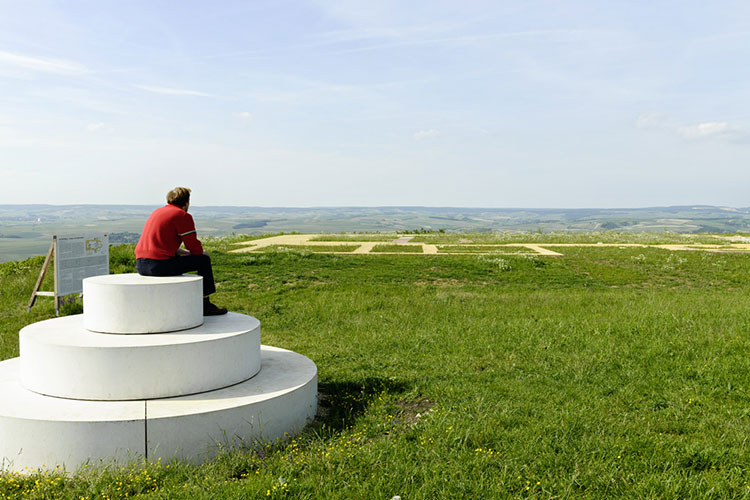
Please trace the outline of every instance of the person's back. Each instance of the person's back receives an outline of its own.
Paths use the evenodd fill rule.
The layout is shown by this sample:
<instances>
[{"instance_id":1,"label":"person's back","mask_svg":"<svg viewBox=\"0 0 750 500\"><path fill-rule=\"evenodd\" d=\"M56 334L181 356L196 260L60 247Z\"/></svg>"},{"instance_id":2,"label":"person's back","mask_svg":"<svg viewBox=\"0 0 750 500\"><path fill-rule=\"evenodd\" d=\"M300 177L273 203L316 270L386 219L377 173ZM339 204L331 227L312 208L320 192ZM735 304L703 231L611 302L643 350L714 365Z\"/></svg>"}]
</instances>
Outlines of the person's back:
<instances>
[{"instance_id":1,"label":"person's back","mask_svg":"<svg viewBox=\"0 0 750 500\"><path fill-rule=\"evenodd\" d=\"M202 246L196 235L192 216L178 206L167 204L153 212L145 224L141 237L136 247L135 252L137 258L162 259L167 259L175 256L183 241L188 251L193 255L200 255L204 253Z\"/></svg>"},{"instance_id":2,"label":"person's back","mask_svg":"<svg viewBox=\"0 0 750 500\"><path fill-rule=\"evenodd\" d=\"M147 221L135 250L137 270L139 274L147 276L175 276L191 271L197 271L203 278L203 292L204 296L203 315L218 315L227 313L226 308L219 308L210 302L209 295L215 292L215 287L210 256L206 253L197 237L193 217L188 213L190 192L190 188L178 187L167 193L167 205L156 210L151 214ZM181 249L182 243L187 248Z\"/></svg>"}]
</instances>

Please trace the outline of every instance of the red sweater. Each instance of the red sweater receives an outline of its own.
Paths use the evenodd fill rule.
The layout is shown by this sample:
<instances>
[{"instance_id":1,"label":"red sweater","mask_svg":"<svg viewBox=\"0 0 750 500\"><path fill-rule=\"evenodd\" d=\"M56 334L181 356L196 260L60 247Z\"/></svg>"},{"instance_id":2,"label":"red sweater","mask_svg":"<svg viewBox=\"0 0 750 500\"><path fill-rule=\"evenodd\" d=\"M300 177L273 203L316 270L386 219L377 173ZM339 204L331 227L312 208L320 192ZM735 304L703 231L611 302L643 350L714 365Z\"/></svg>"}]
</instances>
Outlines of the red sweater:
<instances>
[{"instance_id":1,"label":"red sweater","mask_svg":"<svg viewBox=\"0 0 750 500\"><path fill-rule=\"evenodd\" d=\"M194 222L192 216L177 206L169 204L154 211L147 220L135 251L136 258L163 260L174 257L181 244L183 242L192 255L203 255L203 248L197 237Z\"/></svg>"}]
</instances>

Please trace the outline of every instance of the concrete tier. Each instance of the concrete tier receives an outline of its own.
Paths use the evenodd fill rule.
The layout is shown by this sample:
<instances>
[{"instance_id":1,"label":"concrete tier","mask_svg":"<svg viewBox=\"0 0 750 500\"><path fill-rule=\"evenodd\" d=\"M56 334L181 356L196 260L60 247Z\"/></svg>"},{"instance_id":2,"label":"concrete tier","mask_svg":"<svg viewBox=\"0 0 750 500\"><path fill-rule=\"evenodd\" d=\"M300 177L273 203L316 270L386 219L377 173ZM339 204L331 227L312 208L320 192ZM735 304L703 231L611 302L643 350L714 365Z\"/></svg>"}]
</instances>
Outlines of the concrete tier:
<instances>
[{"instance_id":1,"label":"concrete tier","mask_svg":"<svg viewBox=\"0 0 750 500\"><path fill-rule=\"evenodd\" d=\"M136 334L167 332L193 328L203 323L202 300L202 276L188 275L165 277L148 277L133 273L96 276L83 279L84 327L89 330L103 333Z\"/></svg>"},{"instance_id":2,"label":"concrete tier","mask_svg":"<svg viewBox=\"0 0 750 500\"><path fill-rule=\"evenodd\" d=\"M149 460L186 459L196 463L215 456L220 446L253 446L260 442L272 442L297 433L314 418L317 410L317 366L308 358L294 352L270 346L262 346L262 367L258 375L246 382L217 391L175 398L147 401L148 429L148 456Z\"/></svg>"},{"instance_id":3,"label":"concrete tier","mask_svg":"<svg viewBox=\"0 0 750 500\"><path fill-rule=\"evenodd\" d=\"M214 456L220 445L250 445L259 441L273 441L299 432L316 414L317 370L312 360L293 352L264 345L261 350L262 368L256 376L244 382L227 388L190 396L144 401L82 401L44 396L24 389L19 382L19 358L0 362L0 458L4 469L21 472L30 469L52 469L63 464L69 472L89 461L95 464L101 461L123 461L144 457L150 460L180 458L198 462Z\"/></svg>"},{"instance_id":4,"label":"concrete tier","mask_svg":"<svg viewBox=\"0 0 750 500\"><path fill-rule=\"evenodd\" d=\"M121 335L96 333L85 329L83 314L51 319L28 325L20 331L20 371L21 383L25 388L42 394L66 398L92 400L125 400L148 399L178 396L213 390L241 382L255 375L260 368L260 322L254 317L236 313L207 317L205 323L199 327L178 332L142 335Z\"/></svg>"},{"instance_id":5,"label":"concrete tier","mask_svg":"<svg viewBox=\"0 0 750 500\"><path fill-rule=\"evenodd\" d=\"M0 363L0 456L3 468L21 473L26 469L54 469L57 464L82 464L90 458L95 461L105 458L114 461L121 462L143 455L146 428L143 421L145 401L123 402L107 402L79 401L43 396L23 388L19 380L20 359L16 358Z\"/></svg>"}]
</instances>

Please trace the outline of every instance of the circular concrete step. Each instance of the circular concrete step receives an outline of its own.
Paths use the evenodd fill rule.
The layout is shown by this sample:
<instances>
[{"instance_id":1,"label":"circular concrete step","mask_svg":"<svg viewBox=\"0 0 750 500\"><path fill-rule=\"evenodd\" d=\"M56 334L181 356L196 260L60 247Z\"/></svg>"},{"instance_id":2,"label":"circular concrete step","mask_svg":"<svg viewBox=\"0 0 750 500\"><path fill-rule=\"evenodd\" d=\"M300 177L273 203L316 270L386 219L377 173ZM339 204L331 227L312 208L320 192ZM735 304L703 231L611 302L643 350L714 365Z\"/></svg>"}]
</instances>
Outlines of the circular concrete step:
<instances>
[{"instance_id":1,"label":"circular concrete step","mask_svg":"<svg viewBox=\"0 0 750 500\"><path fill-rule=\"evenodd\" d=\"M162 277L141 276L134 273L95 276L83 279L84 328L95 332L128 334L156 333L182 330L199 326L203 321L202 277L193 275Z\"/></svg>"},{"instance_id":2,"label":"circular concrete step","mask_svg":"<svg viewBox=\"0 0 750 500\"><path fill-rule=\"evenodd\" d=\"M205 323L193 329L159 334L133 335L101 334L84 329L84 316L78 315L56 318L28 325L19 332L21 383L28 389L42 394L67 398L93 400L125 400L148 399L183 395L212 390L238 383L255 375L260 368L260 322L254 317L236 313L207 317Z\"/></svg>"},{"instance_id":3,"label":"circular concrete step","mask_svg":"<svg viewBox=\"0 0 750 500\"><path fill-rule=\"evenodd\" d=\"M227 388L189 396L143 401L82 401L45 396L23 389L19 380L20 359L16 358L0 362L0 459L3 469L21 472L38 469L53 469L59 464L71 472L86 462L121 461L146 457L150 460L180 458L198 462L214 456L220 446L246 444L283 439L300 431L315 415L317 403L317 369L313 362L300 354L269 346L261 346L262 370L251 379Z\"/></svg>"},{"instance_id":4,"label":"circular concrete step","mask_svg":"<svg viewBox=\"0 0 750 500\"><path fill-rule=\"evenodd\" d=\"M262 442L281 440L298 433L314 418L317 410L317 367L309 358L294 352L270 346L262 346L262 368L256 376L245 382L217 391L180 397L147 401L148 433L148 456L149 460L179 458L197 463L215 456L220 447L243 446L252 446Z\"/></svg>"},{"instance_id":5,"label":"circular concrete step","mask_svg":"<svg viewBox=\"0 0 750 500\"><path fill-rule=\"evenodd\" d=\"M64 399L45 396L26 390L19 382L20 358L0 362L0 458L3 470L22 472L39 469L54 469L56 465L70 464L73 469L89 460L96 462L101 459L114 462L122 462L144 456L145 449L145 401L113 402L83 401Z\"/></svg>"}]
</instances>

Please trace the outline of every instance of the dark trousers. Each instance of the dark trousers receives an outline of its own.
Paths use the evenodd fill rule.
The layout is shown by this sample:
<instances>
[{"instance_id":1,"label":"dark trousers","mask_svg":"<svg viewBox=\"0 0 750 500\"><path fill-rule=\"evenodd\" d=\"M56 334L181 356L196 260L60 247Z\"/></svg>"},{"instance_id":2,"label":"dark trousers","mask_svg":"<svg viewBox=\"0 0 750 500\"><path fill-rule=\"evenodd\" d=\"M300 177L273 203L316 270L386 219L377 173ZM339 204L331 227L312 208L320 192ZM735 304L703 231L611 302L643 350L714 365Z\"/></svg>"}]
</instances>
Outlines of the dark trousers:
<instances>
[{"instance_id":1,"label":"dark trousers","mask_svg":"<svg viewBox=\"0 0 750 500\"><path fill-rule=\"evenodd\" d=\"M178 256L163 260L140 258L136 260L136 267L139 274L146 276L175 276L183 274L190 271L197 271L197 274L203 277L203 295L206 296L215 292L215 286L210 257L206 254L200 255Z\"/></svg>"}]
</instances>

